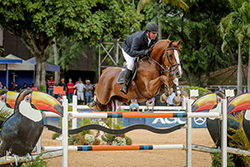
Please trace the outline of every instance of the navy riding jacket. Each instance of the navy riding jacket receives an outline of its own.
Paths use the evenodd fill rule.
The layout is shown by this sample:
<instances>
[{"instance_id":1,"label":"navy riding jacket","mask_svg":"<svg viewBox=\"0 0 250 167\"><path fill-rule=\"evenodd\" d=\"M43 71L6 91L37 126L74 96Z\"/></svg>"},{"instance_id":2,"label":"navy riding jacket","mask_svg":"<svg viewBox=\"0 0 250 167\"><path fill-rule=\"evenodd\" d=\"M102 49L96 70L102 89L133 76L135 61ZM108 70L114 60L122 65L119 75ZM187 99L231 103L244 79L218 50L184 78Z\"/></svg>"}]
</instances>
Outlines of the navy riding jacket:
<instances>
[{"instance_id":1,"label":"navy riding jacket","mask_svg":"<svg viewBox=\"0 0 250 167\"><path fill-rule=\"evenodd\" d=\"M151 40L149 47L148 44L148 38L146 34L146 31L138 31L130 35L129 35L127 39L122 43L122 47L125 52L132 57L136 57L141 55L145 55L145 50L149 49L152 45L156 43L158 39L158 35L155 40Z\"/></svg>"}]
</instances>

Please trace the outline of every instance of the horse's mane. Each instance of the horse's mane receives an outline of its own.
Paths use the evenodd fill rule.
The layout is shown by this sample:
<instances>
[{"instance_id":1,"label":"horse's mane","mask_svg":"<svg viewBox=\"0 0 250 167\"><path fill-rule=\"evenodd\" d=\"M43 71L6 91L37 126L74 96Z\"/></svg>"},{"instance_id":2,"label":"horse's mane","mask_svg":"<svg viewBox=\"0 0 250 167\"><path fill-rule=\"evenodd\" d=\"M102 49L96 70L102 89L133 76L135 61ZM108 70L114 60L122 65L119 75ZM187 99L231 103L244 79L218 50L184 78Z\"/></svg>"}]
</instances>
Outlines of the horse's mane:
<instances>
[{"instance_id":1,"label":"horse's mane","mask_svg":"<svg viewBox=\"0 0 250 167\"><path fill-rule=\"evenodd\" d=\"M170 41L172 40L166 39L165 40L161 40L159 41L155 44L151 46L151 49L155 49L159 47L163 47L166 48L166 44L167 45L171 42L172 42L171 47L175 47L179 50L181 50L182 46L179 44L177 43L180 41L174 42Z\"/></svg>"}]
</instances>

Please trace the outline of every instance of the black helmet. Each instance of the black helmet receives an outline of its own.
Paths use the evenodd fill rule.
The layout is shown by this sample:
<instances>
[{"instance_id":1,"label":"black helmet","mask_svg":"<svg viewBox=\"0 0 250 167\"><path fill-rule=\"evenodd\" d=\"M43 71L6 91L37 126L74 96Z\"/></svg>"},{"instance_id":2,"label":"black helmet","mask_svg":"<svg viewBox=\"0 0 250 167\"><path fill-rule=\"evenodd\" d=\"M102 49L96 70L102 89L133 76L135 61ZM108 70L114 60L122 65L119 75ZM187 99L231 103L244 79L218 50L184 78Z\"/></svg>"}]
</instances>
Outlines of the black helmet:
<instances>
[{"instance_id":1,"label":"black helmet","mask_svg":"<svg viewBox=\"0 0 250 167\"><path fill-rule=\"evenodd\" d=\"M148 24L147 22L146 29L148 31L152 31L154 33L158 33L158 25L157 24L153 22L149 22Z\"/></svg>"}]
</instances>

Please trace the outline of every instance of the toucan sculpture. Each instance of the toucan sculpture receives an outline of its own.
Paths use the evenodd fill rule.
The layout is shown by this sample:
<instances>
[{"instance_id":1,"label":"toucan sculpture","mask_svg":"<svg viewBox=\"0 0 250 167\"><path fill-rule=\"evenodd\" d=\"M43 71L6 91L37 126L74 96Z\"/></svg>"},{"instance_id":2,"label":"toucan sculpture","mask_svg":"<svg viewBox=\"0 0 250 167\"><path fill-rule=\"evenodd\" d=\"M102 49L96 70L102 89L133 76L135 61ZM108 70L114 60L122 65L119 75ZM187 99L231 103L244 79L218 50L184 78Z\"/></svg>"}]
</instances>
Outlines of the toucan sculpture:
<instances>
[{"instance_id":1,"label":"toucan sculpture","mask_svg":"<svg viewBox=\"0 0 250 167\"><path fill-rule=\"evenodd\" d=\"M244 114L243 121L243 128L247 138L250 143L250 110L249 112L250 106L250 93L244 93L237 96L233 99L231 101L228 105L228 114L231 114L235 112L240 112L246 110Z\"/></svg>"},{"instance_id":2,"label":"toucan sculpture","mask_svg":"<svg viewBox=\"0 0 250 167\"><path fill-rule=\"evenodd\" d=\"M13 114L14 113L14 109L15 101L19 93L18 92L10 91L6 90L8 89L1 89L0 92L0 109L4 109L6 106L8 109L9 114Z\"/></svg>"},{"instance_id":3,"label":"toucan sculpture","mask_svg":"<svg viewBox=\"0 0 250 167\"><path fill-rule=\"evenodd\" d=\"M212 93L206 94L197 99L192 105L192 112L196 112L201 111L208 110L208 112L217 112L221 113L221 99L225 99L225 97L223 93L219 92L214 92L216 93ZM214 143L216 143L218 147L221 146L221 122L219 119L211 118L207 118L207 127L211 137L213 139ZM240 128L240 124L236 121L228 117L227 122L227 131L230 135L231 133L230 128L238 129Z\"/></svg>"},{"instance_id":4,"label":"toucan sculpture","mask_svg":"<svg viewBox=\"0 0 250 167\"><path fill-rule=\"evenodd\" d=\"M5 117L7 118L8 117L14 113L14 109L15 101L19 93L13 91L9 91L6 89L1 89L0 92L0 112L6 112L4 116ZM3 122L6 120L0 120L0 127L1 129Z\"/></svg>"},{"instance_id":5,"label":"toucan sculpture","mask_svg":"<svg viewBox=\"0 0 250 167\"><path fill-rule=\"evenodd\" d=\"M25 156L28 152L30 155L34 148L42 132L43 128L42 111L50 111L59 114L61 117L63 111L61 105L56 99L49 95L45 93L37 91L33 91L32 89L26 89L21 91L16 100L14 110L14 114L9 117L3 124L2 129L0 135L0 156L4 156L10 154L14 154L18 156Z\"/></svg>"}]
</instances>

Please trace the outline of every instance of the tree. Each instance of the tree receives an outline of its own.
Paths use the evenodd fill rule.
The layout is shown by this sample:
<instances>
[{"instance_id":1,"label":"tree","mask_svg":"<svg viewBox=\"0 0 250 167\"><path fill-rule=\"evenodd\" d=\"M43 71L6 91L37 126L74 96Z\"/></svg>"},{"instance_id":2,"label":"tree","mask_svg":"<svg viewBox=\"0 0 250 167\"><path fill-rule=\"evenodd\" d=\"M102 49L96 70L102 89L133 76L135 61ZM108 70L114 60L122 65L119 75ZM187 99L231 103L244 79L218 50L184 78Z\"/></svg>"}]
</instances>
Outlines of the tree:
<instances>
[{"instance_id":1,"label":"tree","mask_svg":"<svg viewBox=\"0 0 250 167\"><path fill-rule=\"evenodd\" d=\"M166 4L170 4L178 6L180 6L182 9L187 10L189 9L188 5L182 0L156 0L157 6L157 10L158 26L159 36L159 40L163 39L162 38L161 18L160 11L161 9L160 4L162 3ZM137 6L137 11L140 12L146 4L148 4L153 1L155 0L140 0Z\"/></svg>"},{"instance_id":2,"label":"tree","mask_svg":"<svg viewBox=\"0 0 250 167\"><path fill-rule=\"evenodd\" d=\"M108 1L96 0L70 0L72 1L64 0L38 0L34 1L26 0L0 0L0 23L1 27L7 30L14 35L19 36L31 52L36 57L37 66L35 86L39 88L43 85L43 91L46 86L45 78L46 70L46 54L53 41L53 38L58 38L63 35L75 40L82 41L85 43L95 44L103 40L106 36L119 37L123 34L131 31L131 27L134 29L139 29L142 18L141 14L136 14L135 5L128 2L112 0Z\"/></svg>"},{"instance_id":3,"label":"tree","mask_svg":"<svg viewBox=\"0 0 250 167\"><path fill-rule=\"evenodd\" d=\"M218 26L220 19L228 14L230 10L227 4L228 2L227 0L219 1L213 0L208 3L200 0L187 0L186 2L190 8L188 11L184 12L180 8L173 6L166 5L162 5L163 9L161 14L162 20L166 20L162 26L163 34L167 38L171 34L170 40L177 40L181 39L183 47L181 53L181 57L182 68L185 75L181 78L187 80L190 85L202 86L206 86L207 82L209 78L209 72L217 70L223 68L229 65L232 60L227 55L222 53L220 48L222 40L218 31ZM153 15L146 15L146 19L150 20ZM201 76L205 74L206 76L206 80L201 80ZM149 9L145 9L144 11L151 10ZM147 6L145 7L152 8Z\"/></svg>"},{"instance_id":4,"label":"tree","mask_svg":"<svg viewBox=\"0 0 250 167\"><path fill-rule=\"evenodd\" d=\"M219 25L220 32L222 36L223 40L222 49L225 52L229 47L230 49L230 43L235 42L237 42L239 46L238 49L238 71L237 90L238 92L242 90L242 66L241 49L241 45L243 45L244 41L247 40L249 41L249 51L250 49L250 3L246 0L230 0L230 6L232 7L233 11L226 16L226 17L222 19ZM249 52L248 81L248 91L250 91L250 50Z\"/></svg>"},{"instance_id":5,"label":"tree","mask_svg":"<svg viewBox=\"0 0 250 167\"><path fill-rule=\"evenodd\" d=\"M87 57L86 52L86 47L84 42L77 42L73 41L66 37L62 37L64 38L58 39L57 38L56 45L58 57L58 64L60 64L61 70L65 71L69 70L69 66L70 64L75 65L79 59L80 55L81 56ZM51 47L48 52L50 56L48 59L48 61L53 63L55 59L55 50L53 45L53 48Z\"/></svg>"}]
</instances>

